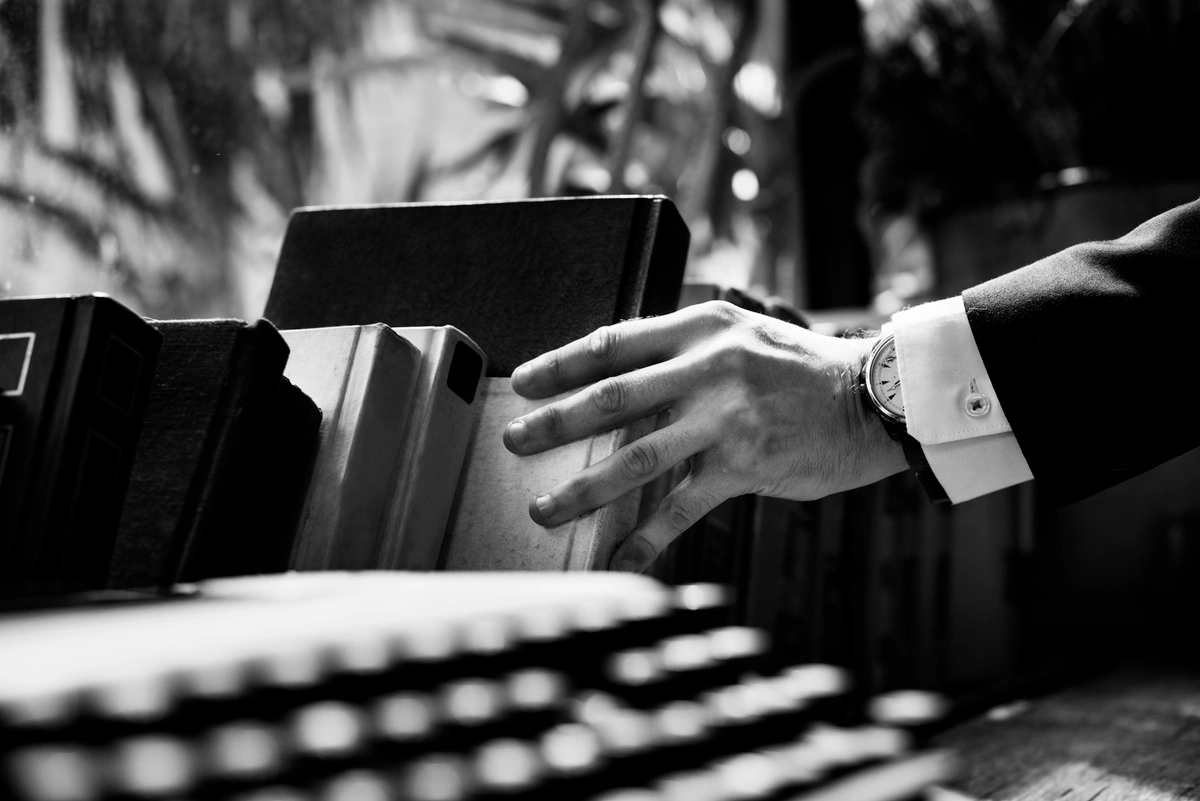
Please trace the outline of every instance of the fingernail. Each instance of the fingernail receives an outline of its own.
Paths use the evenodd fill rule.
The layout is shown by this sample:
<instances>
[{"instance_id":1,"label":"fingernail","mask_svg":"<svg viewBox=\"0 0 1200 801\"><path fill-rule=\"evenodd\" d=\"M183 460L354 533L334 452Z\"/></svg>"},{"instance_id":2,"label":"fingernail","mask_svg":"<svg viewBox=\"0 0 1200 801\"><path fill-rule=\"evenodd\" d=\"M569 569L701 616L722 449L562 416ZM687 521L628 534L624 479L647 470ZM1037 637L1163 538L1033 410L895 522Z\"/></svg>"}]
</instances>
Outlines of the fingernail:
<instances>
[{"instance_id":1,"label":"fingernail","mask_svg":"<svg viewBox=\"0 0 1200 801\"><path fill-rule=\"evenodd\" d=\"M514 385L521 384L523 385L528 383L532 373L532 369L527 365L522 365L515 369L512 375L512 382Z\"/></svg>"},{"instance_id":2,"label":"fingernail","mask_svg":"<svg viewBox=\"0 0 1200 801\"><path fill-rule=\"evenodd\" d=\"M535 500L535 506L544 519L547 520L554 515L555 508L555 504L551 496L547 494L539 495Z\"/></svg>"},{"instance_id":3,"label":"fingernail","mask_svg":"<svg viewBox=\"0 0 1200 801\"><path fill-rule=\"evenodd\" d=\"M518 447L524 445L527 439L528 433L527 427L523 420L518 419L510 423L508 430L508 435L511 443Z\"/></svg>"},{"instance_id":4,"label":"fingernail","mask_svg":"<svg viewBox=\"0 0 1200 801\"><path fill-rule=\"evenodd\" d=\"M636 562L628 559L623 559L618 561L617 561L613 567L614 570L620 572L629 572L634 573L641 572Z\"/></svg>"}]
</instances>

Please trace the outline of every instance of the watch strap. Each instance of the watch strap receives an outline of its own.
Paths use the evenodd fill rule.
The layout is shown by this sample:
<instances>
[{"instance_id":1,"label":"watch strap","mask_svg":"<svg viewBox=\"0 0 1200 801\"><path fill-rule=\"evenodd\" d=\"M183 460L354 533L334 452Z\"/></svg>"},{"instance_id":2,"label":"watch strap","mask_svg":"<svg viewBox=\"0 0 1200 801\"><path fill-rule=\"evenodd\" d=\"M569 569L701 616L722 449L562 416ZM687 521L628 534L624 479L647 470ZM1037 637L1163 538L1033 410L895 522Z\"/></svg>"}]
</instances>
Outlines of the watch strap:
<instances>
[{"instance_id":1,"label":"watch strap","mask_svg":"<svg viewBox=\"0 0 1200 801\"><path fill-rule=\"evenodd\" d=\"M920 442L906 432L892 434L901 444L907 460L917 479L929 500L934 503L949 503L950 499L937 478L925 454Z\"/></svg>"}]
</instances>

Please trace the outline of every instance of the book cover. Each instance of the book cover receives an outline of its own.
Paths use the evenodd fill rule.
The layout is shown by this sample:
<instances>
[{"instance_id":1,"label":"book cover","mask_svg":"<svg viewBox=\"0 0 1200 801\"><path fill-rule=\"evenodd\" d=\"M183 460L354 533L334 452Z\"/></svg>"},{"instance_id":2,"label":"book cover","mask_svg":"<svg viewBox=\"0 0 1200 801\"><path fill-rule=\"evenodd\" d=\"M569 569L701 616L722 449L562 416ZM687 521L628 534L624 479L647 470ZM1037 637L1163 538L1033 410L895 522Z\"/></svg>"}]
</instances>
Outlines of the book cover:
<instances>
[{"instance_id":1,"label":"book cover","mask_svg":"<svg viewBox=\"0 0 1200 801\"><path fill-rule=\"evenodd\" d=\"M578 519L547 530L533 522L528 513L529 502L537 493L552 488L584 468L598 462L652 429L652 419L530 456L518 456L508 451L501 438L508 422L545 404L548 400L527 400L512 391L509 379L488 378L481 387L482 403L479 420L468 448L468 459L461 478L440 566L447 570L606 570L614 549L636 525L641 490L636 490Z\"/></svg>"},{"instance_id":2,"label":"book cover","mask_svg":"<svg viewBox=\"0 0 1200 801\"><path fill-rule=\"evenodd\" d=\"M8 592L92 589L103 586L105 567L114 542L162 339L142 317L105 295L0 299L0 582Z\"/></svg>"},{"instance_id":3,"label":"book cover","mask_svg":"<svg viewBox=\"0 0 1200 801\"><path fill-rule=\"evenodd\" d=\"M318 451L293 550L289 555L291 568L299 570L338 569L366 569L375 566L380 556L381 542L409 434L409 419L422 362L420 350L384 324L281 331L292 352L284 375L309 394L325 413L320 426Z\"/></svg>"},{"instance_id":4,"label":"book cover","mask_svg":"<svg viewBox=\"0 0 1200 801\"><path fill-rule=\"evenodd\" d=\"M154 321L164 340L159 368L146 413L145 431L138 449L110 574L110 587L155 586L225 574L221 561L242 546L246 522L238 517L247 494L256 492L258 481L253 471L288 354L287 344L268 321L214 320Z\"/></svg>"},{"instance_id":5,"label":"book cover","mask_svg":"<svg viewBox=\"0 0 1200 801\"><path fill-rule=\"evenodd\" d=\"M322 412L308 395L285 377L279 382L268 421L268 427L255 471L259 484L255 492L243 496L245 528L244 546L237 551L225 555L223 574L229 576L284 572L289 569L316 457Z\"/></svg>"},{"instance_id":6,"label":"book cover","mask_svg":"<svg viewBox=\"0 0 1200 801\"><path fill-rule=\"evenodd\" d=\"M608 196L474 203L413 204L297 209L291 216L264 316L289 329L335 326L378 320L394 326L452 325L468 332L489 357L488 376L508 376L520 363L619 320L674 311L690 242L686 226L669 199L655 196Z\"/></svg>"},{"instance_id":7,"label":"book cover","mask_svg":"<svg viewBox=\"0 0 1200 801\"><path fill-rule=\"evenodd\" d=\"M431 570L436 567L472 431L476 425L480 406L479 389L488 359L471 338L452 326L399 328L393 329L420 350L421 360L401 462L395 474L395 488L386 523L377 566L387 569Z\"/></svg>"}]
</instances>

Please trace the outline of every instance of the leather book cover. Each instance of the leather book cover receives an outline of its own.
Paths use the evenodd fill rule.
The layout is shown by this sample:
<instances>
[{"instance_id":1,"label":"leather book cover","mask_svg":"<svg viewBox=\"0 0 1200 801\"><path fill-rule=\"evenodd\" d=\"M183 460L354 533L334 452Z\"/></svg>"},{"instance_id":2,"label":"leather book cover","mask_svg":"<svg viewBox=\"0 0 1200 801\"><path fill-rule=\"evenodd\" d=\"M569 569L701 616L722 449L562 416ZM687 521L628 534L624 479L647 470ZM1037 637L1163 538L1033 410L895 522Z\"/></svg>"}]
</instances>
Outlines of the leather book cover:
<instances>
[{"instance_id":1,"label":"leather book cover","mask_svg":"<svg viewBox=\"0 0 1200 801\"><path fill-rule=\"evenodd\" d=\"M611 196L474 203L412 204L297 209L291 216L264 316L286 329L350 325L373 319L395 326L453 325L468 332L489 357L488 376L508 376L522 362L622 319L667 313L676 309L689 243L688 230L671 201L659 196Z\"/></svg>"},{"instance_id":2,"label":"leather book cover","mask_svg":"<svg viewBox=\"0 0 1200 801\"><path fill-rule=\"evenodd\" d=\"M107 296L21 298L0 301L0 574L7 592L43 592L90 589L103 586L105 569L114 541L162 339L142 317Z\"/></svg>"},{"instance_id":3,"label":"leather book cover","mask_svg":"<svg viewBox=\"0 0 1200 801\"><path fill-rule=\"evenodd\" d=\"M281 331L292 352L284 375L307 393L323 411L315 467L303 506L293 550L289 555L290 567L299 570L342 569L368 569L376 565L409 429L409 419L422 362L420 350L384 324Z\"/></svg>"},{"instance_id":4,"label":"leather book cover","mask_svg":"<svg viewBox=\"0 0 1200 801\"><path fill-rule=\"evenodd\" d=\"M146 414L145 432L138 450L110 576L111 587L155 586L220 574L223 554L239 547L244 523L238 517L244 494L253 491L255 458L267 428L267 421L288 355L288 347L273 326L264 320L249 325L241 320L154 321L164 340L159 369Z\"/></svg>"},{"instance_id":5,"label":"leather book cover","mask_svg":"<svg viewBox=\"0 0 1200 801\"><path fill-rule=\"evenodd\" d=\"M452 326L393 329L420 350L421 360L401 461L394 479L394 492L385 527L377 566L384 569L433 570L437 565L472 432L476 428L480 405L479 391L488 359L471 338Z\"/></svg>"},{"instance_id":6,"label":"leather book cover","mask_svg":"<svg viewBox=\"0 0 1200 801\"><path fill-rule=\"evenodd\" d=\"M544 570L555 571L606 570L614 549L636 525L641 492L637 489L599 509L549 530L534 523L528 513L529 502L538 492L552 488L584 468L599 461L651 430L654 421L650 419L532 456L517 456L508 451L501 439L506 423L545 404L546 400L532 401L514 394L508 378L488 378L481 387L482 403L479 421L472 436L440 564L445 570Z\"/></svg>"},{"instance_id":7,"label":"leather book cover","mask_svg":"<svg viewBox=\"0 0 1200 801\"><path fill-rule=\"evenodd\" d=\"M285 377L280 380L269 417L267 430L254 472L256 483L255 491L243 495L245 532L240 548L223 556L221 573L228 576L286 572L289 568L305 499L310 485L317 450L322 411L304 391Z\"/></svg>"}]
</instances>

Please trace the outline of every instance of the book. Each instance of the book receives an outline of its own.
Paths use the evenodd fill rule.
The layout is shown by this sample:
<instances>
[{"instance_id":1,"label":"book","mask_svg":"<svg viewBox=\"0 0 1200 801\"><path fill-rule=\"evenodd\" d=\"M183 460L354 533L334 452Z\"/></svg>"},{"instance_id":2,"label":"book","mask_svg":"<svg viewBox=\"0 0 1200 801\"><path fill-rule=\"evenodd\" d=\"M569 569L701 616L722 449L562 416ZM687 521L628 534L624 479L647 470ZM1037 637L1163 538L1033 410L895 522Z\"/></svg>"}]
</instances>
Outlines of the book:
<instances>
[{"instance_id":1,"label":"book","mask_svg":"<svg viewBox=\"0 0 1200 801\"><path fill-rule=\"evenodd\" d=\"M412 204L297 209L290 218L264 315L286 329L348 325L374 319L395 326L453 325L468 332L488 356L488 376L508 376L520 363L623 319L667 313L676 309L689 240L687 227L668 198L654 196L613 196L474 203Z\"/></svg>"},{"instance_id":2,"label":"book","mask_svg":"<svg viewBox=\"0 0 1200 801\"><path fill-rule=\"evenodd\" d=\"M409 419L422 362L420 350L384 324L281 331L292 352L284 374L310 395L325 412L320 427L318 452L293 549L289 556L290 567L299 570L338 569L368 569L377 563L409 431Z\"/></svg>"},{"instance_id":3,"label":"book","mask_svg":"<svg viewBox=\"0 0 1200 801\"><path fill-rule=\"evenodd\" d=\"M263 443L288 354L287 344L269 321L211 320L154 321L164 341L158 371L148 405L144 434L138 448L110 571L110 587L150 587L229 573L224 562L245 545L249 533L241 516L246 500L258 491L262 477L255 474L257 454Z\"/></svg>"},{"instance_id":4,"label":"book","mask_svg":"<svg viewBox=\"0 0 1200 801\"><path fill-rule=\"evenodd\" d=\"M289 569L313 472L323 414L312 398L284 376L278 385L254 473L259 483L255 492L246 494L242 499L245 538L240 549L224 555L222 575L229 576L284 572Z\"/></svg>"},{"instance_id":5,"label":"book","mask_svg":"<svg viewBox=\"0 0 1200 801\"><path fill-rule=\"evenodd\" d=\"M640 488L568 523L547 529L533 522L528 511L530 500L538 493L553 488L587 466L595 464L653 429L653 418L531 456L518 456L508 451L501 438L508 422L553 400L528 400L514 393L507 378L487 378L481 387L482 403L479 420L471 439L439 567L448 570L605 570L616 547L637 523Z\"/></svg>"},{"instance_id":6,"label":"book","mask_svg":"<svg viewBox=\"0 0 1200 801\"><path fill-rule=\"evenodd\" d=\"M0 592L42 592L102 588L138 442L161 343L160 335L136 313L105 295L0 299Z\"/></svg>"},{"instance_id":7,"label":"book","mask_svg":"<svg viewBox=\"0 0 1200 801\"><path fill-rule=\"evenodd\" d=\"M386 521L377 566L386 569L429 570L436 568L469 443L480 409L479 389L488 359L470 337L451 326L394 328L420 351L421 359L401 461L396 473L395 488Z\"/></svg>"}]
</instances>

